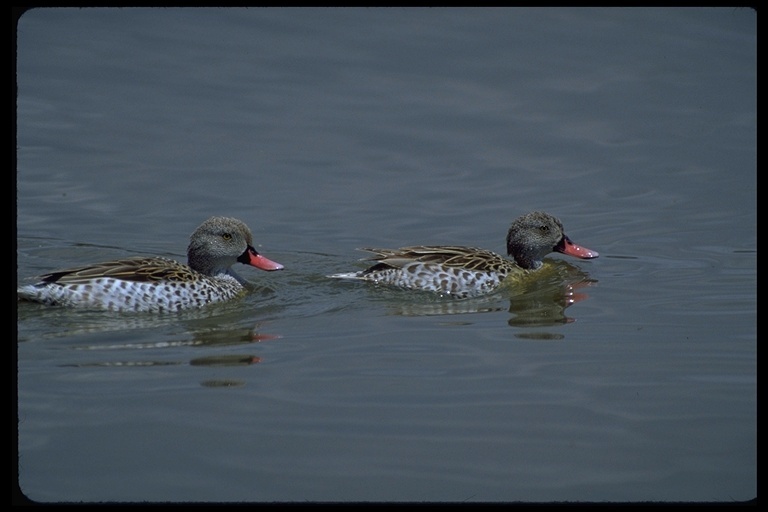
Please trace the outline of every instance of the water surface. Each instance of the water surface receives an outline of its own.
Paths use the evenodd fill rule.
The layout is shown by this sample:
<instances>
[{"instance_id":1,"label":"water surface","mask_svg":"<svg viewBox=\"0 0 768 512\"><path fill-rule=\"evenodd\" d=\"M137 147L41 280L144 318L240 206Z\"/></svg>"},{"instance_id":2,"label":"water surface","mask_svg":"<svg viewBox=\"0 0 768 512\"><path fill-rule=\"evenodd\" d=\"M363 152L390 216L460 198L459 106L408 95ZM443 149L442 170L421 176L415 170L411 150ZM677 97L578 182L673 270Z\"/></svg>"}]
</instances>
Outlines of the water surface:
<instances>
[{"instance_id":1,"label":"water surface","mask_svg":"<svg viewBox=\"0 0 768 512\"><path fill-rule=\"evenodd\" d=\"M184 260L189 233L211 214L237 216L252 227L258 250L286 266L282 272L240 271L256 288L245 299L191 313L164 316L118 315L17 304L18 480L23 495L36 502L234 501L743 501L756 495L756 12L744 8L284 9L105 9L31 9L17 21L17 280L58 268L134 254L157 254ZM511 219L536 208L559 216L573 241L601 253L590 262L552 255L542 279L480 299L459 302L325 278L328 274L360 268L358 247L464 243L501 252Z\"/></svg>"}]
</instances>

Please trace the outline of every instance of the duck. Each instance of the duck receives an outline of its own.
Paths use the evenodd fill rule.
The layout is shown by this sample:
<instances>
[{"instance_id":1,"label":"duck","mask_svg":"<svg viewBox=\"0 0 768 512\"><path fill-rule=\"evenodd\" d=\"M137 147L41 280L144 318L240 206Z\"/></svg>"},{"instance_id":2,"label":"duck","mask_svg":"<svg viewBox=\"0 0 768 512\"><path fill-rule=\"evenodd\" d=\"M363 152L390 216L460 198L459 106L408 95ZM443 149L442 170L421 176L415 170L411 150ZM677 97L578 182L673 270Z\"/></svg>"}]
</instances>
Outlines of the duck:
<instances>
[{"instance_id":1,"label":"duck","mask_svg":"<svg viewBox=\"0 0 768 512\"><path fill-rule=\"evenodd\" d=\"M168 312L188 310L233 299L247 293L247 282L231 268L237 262L267 271L282 270L284 266L263 256L254 248L252 232L243 221L232 217L213 216L198 226L191 235L187 251L187 265L169 258L154 256L136 256L55 271L40 276L35 283L17 287L17 296L20 301L29 301L52 306L61 306L125 312Z\"/></svg>"},{"instance_id":2,"label":"duck","mask_svg":"<svg viewBox=\"0 0 768 512\"><path fill-rule=\"evenodd\" d=\"M363 270L331 274L329 278L359 280L411 290L434 292L453 298L466 298L487 294L498 289L508 277L526 275L540 270L543 265L543 258L549 254L555 252L582 259L593 259L599 256L598 252L573 243L564 231L563 225L557 217L542 211L533 211L517 218L511 223L506 238L506 243L508 258L492 251L475 247L448 245L426 245L408 246L395 249L373 248L358 249L374 254L363 261L375 262Z\"/></svg>"}]
</instances>

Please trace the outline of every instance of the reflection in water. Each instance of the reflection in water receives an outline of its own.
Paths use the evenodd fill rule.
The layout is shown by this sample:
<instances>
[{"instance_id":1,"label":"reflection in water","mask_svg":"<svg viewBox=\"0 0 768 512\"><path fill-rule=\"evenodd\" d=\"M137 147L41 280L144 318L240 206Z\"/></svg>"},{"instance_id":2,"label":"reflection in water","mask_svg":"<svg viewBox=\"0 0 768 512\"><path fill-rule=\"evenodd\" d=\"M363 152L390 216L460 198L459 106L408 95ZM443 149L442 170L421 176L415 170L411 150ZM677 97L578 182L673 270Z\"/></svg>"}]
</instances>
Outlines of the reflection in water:
<instances>
[{"instance_id":1,"label":"reflection in water","mask_svg":"<svg viewBox=\"0 0 768 512\"><path fill-rule=\"evenodd\" d=\"M523 339L538 340L545 340L549 341L556 340L561 340L565 338L564 334L559 333L541 332L522 332L520 333L516 333L515 337Z\"/></svg>"},{"instance_id":2,"label":"reflection in water","mask_svg":"<svg viewBox=\"0 0 768 512\"><path fill-rule=\"evenodd\" d=\"M37 307L33 304L18 303L18 325L26 327L18 336L19 343L31 343L57 338L84 336L93 341L69 345L68 349L84 355L89 353L91 360L61 363L59 367L92 368L137 368L183 366L218 368L255 365L263 360L255 354L207 354L218 348L253 344L265 341L279 339L280 335L263 332L246 317L241 303L231 303L166 315L111 313L63 308ZM200 383L206 387L230 387L245 385L242 381L209 378ZM206 354L186 360L189 353L184 347L200 347ZM161 354L185 354L182 358L171 355L171 361L157 355Z\"/></svg>"},{"instance_id":3,"label":"reflection in water","mask_svg":"<svg viewBox=\"0 0 768 512\"><path fill-rule=\"evenodd\" d=\"M91 345L72 348L76 350L86 350L91 352L121 350L127 350L132 351L150 349L165 349L169 347L182 347L186 346L203 347L212 347L232 345L250 344L280 338L280 336L258 332L254 329L234 328L210 328L205 330L193 332L191 339L171 342L123 343ZM187 364L191 366L204 367L228 367L253 365L261 362L262 358L252 354L220 354L197 357L186 362L181 360L167 361L153 359L126 361L103 360L90 362L61 364L60 367L70 367L87 368L91 367L130 368L135 367L170 366ZM210 379L200 382L203 387L237 387L245 385L243 381L227 379Z\"/></svg>"},{"instance_id":4,"label":"reflection in water","mask_svg":"<svg viewBox=\"0 0 768 512\"><path fill-rule=\"evenodd\" d=\"M461 300L454 300L424 296L429 302L398 304L393 310L394 314L409 316L445 315L506 311L513 315L507 322L511 327L544 327L565 324L576 320L565 315L565 311L568 307L589 297L583 290L597 282L577 266L562 260L546 260L543 268L537 272L506 284L499 292L486 296ZM517 337L531 339L562 339L562 334L520 333Z\"/></svg>"},{"instance_id":5,"label":"reflection in water","mask_svg":"<svg viewBox=\"0 0 768 512\"><path fill-rule=\"evenodd\" d=\"M60 367L74 367L78 368L99 367L138 367L161 366L170 366L183 364L179 361L96 361L98 362L76 363L68 363L57 365Z\"/></svg>"},{"instance_id":6,"label":"reflection in water","mask_svg":"<svg viewBox=\"0 0 768 512\"><path fill-rule=\"evenodd\" d=\"M215 356L209 356L192 359L189 364L193 366L245 366L261 362L261 358L253 355L217 355Z\"/></svg>"},{"instance_id":7,"label":"reflection in water","mask_svg":"<svg viewBox=\"0 0 768 512\"><path fill-rule=\"evenodd\" d=\"M80 346L73 347L74 350L110 350L143 349L176 347L193 346L223 346L255 343L281 338L277 335L262 333L251 329L237 328L218 328L212 331L197 331L191 333L192 337L188 339L171 341L153 342L104 344Z\"/></svg>"},{"instance_id":8,"label":"reflection in water","mask_svg":"<svg viewBox=\"0 0 768 512\"><path fill-rule=\"evenodd\" d=\"M588 286L597 281L589 280L575 282L567 282L557 287L535 286L524 295L510 299L509 311L513 316L508 320L508 324L513 327L544 327L575 322L573 318L566 316L565 311L571 305L588 298L587 294L575 291ZM559 340L564 339L563 333L551 333L543 331L515 333L516 338L535 340Z\"/></svg>"},{"instance_id":9,"label":"reflection in water","mask_svg":"<svg viewBox=\"0 0 768 512\"><path fill-rule=\"evenodd\" d=\"M244 386L245 382L241 380L229 379L212 379L200 382L203 387L209 387L216 388L220 387L222 388L235 387L239 387Z\"/></svg>"},{"instance_id":10,"label":"reflection in water","mask_svg":"<svg viewBox=\"0 0 768 512\"><path fill-rule=\"evenodd\" d=\"M92 310L78 310L70 308L46 306L24 301L17 301L17 324L19 328L17 341L26 342L86 335L97 333L107 336L112 332L122 334L128 331L149 330L158 330L173 325L182 324L187 331L198 333L202 336L209 336L211 344L217 336L227 340L233 333L226 329L221 333L209 326L232 325L242 321L242 303L216 304L202 309L163 314L107 312ZM245 342L253 341L247 339L247 333Z\"/></svg>"},{"instance_id":11,"label":"reflection in water","mask_svg":"<svg viewBox=\"0 0 768 512\"><path fill-rule=\"evenodd\" d=\"M557 286L536 284L527 287L523 295L510 298L509 312L514 316L508 320L509 326L522 327L529 327L548 326L572 322L576 320L565 315L565 310L573 304L587 299L588 295L584 293L577 293L576 290L589 286L596 281L564 282Z\"/></svg>"},{"instance_id":12,"label":"reflection in water","mask_svg":"<svg viewBox=\"0 0 768 512\"><path fill-rule=\"evenodd\" d=\"M261 358L253 355L217 355L191 359L188 364L192 366L245 366L261 362ZM164 366L183 365L184 361L96 361L98 362L76 363L69 363L57 365L60 367L77 367L81 368L94 367L137 367Z\"/></svg>"}]
</instances>

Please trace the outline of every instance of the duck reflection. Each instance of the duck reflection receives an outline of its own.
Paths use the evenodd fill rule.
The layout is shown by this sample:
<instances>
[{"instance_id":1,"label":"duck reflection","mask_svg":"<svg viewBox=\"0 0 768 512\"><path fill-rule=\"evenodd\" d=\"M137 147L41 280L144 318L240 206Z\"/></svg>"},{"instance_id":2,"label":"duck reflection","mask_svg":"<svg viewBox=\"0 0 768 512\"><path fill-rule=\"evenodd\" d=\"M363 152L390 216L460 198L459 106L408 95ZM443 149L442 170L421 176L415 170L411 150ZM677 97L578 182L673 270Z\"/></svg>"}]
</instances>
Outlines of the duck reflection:
<instances>
[{"instance_id":1,"label":"duck reflection","mask_svg":"<svg viewBox=\"0 0 768 512\"><path fill-rule=\"evenodd\" d=\"M566 309L576 303L590 298L584 289L595 284L596 280L590 279L586 274L564 262L558 262L562 264L552 266L553 274L549 279L533 280L525 284L520 294L509 297L509 306L508 311L513 315L508 321L509 326L518 327L531 327L550 326L574 322L575 319L566 315Z\"/></svg>"},{"instance_id":2,"label":"duck reflection","mask_svg":"<svg viewBox=\"0 0 768 512\"><path fill-rule=\"evenodd\" d=\"M584 290L598 282L580 268L562 260L547 260L542 268L534 274L528 275L521 279L509 282L497 293L483 297L461 300L434 299L430 302L399 304L392 309L394 314L408 316L447 315L507 311L512 315L507 322L510 327L542 327L566 324L576 320L566 315L566 309L575 303L583 301L590 297ZM559 335L547 336L541 333L528 335L520 334L521 338L544 338L549 339L563 337Z\"/></svg>"},{"instance_id":3,"label":"duck reflection","mask_svg":"<svg viewBox=\"0 0 768 512\"><path fill-rule=\"evenodd\" d=\"M76 347L75 350L85 350L92 352L112 350L159 349L188 346L212 348L236 345L247 345L280 338L280 336L246 328L210 328L205 330L193 331L190 339L167 342L125 343L91 345ZM214 354L197 357L187 360L164 360L151 358L125 361L107 359L78 363L61 364L60 367L76 367L80 368L97 367L129 367L174 366L186 365L200 367L226 367L249 366L262 362L261 357L251 353L239 354L228 354ZM244 385L244 381L231 379L210 379L200 382L203 387L238 387Z\"/></svg>"}]
</instances>

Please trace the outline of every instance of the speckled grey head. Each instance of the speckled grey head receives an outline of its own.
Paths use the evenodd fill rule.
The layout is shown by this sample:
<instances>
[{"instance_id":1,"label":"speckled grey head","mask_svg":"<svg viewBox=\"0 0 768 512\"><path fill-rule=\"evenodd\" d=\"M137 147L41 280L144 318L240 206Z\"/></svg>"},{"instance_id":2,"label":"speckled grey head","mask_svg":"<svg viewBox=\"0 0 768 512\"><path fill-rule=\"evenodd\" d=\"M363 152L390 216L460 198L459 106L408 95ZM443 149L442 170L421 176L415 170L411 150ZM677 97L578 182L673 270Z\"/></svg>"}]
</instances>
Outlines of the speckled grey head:
<instances>
[{"instance_id":1,"label":"speckled grey head","mask_svg":"<svg viewBox=\"0 0 768 512\"><path fill-rule=\"evenodd\" d=\"M549 214L539 211L535 211L517 218L511 225L507 235L507 251L509 256L513 257L519 266L526 269L534 269L542 266L542 259L551 252L558 252L584 259L594 258L598 256L597 252L573 244L565 234L563 226L559 219Z\"/></svg>"},{"instance_id":2,"label":"speckled grey head","mask_svg":"<svg viewBox=\"0 0 768 512\"><path fill-rule=\"evenodd\" d=\"M234 263L239 262L265 270L278 270L284 268L280 264L273 262L262 256L254 249L251 231L245 223L235 218L215 216L210 218L201 224L191 235L187 253L189 266L202 273L210 275L225 272L233 273L229 269Z\"/></svg>"},{"instance_id":3,"label":"speckled grey head","mask_svg":"<svg viewBox=\"0 0 768 512\"><path fill-rule=\"evenodd\" d=\"M210 218L201 224L191 235L187 252L189 266L200 272L209 275L224 270L234 264L252 243L252 234L247 225L238 219L217 216Z\"/></svg>"}]
</instances>

